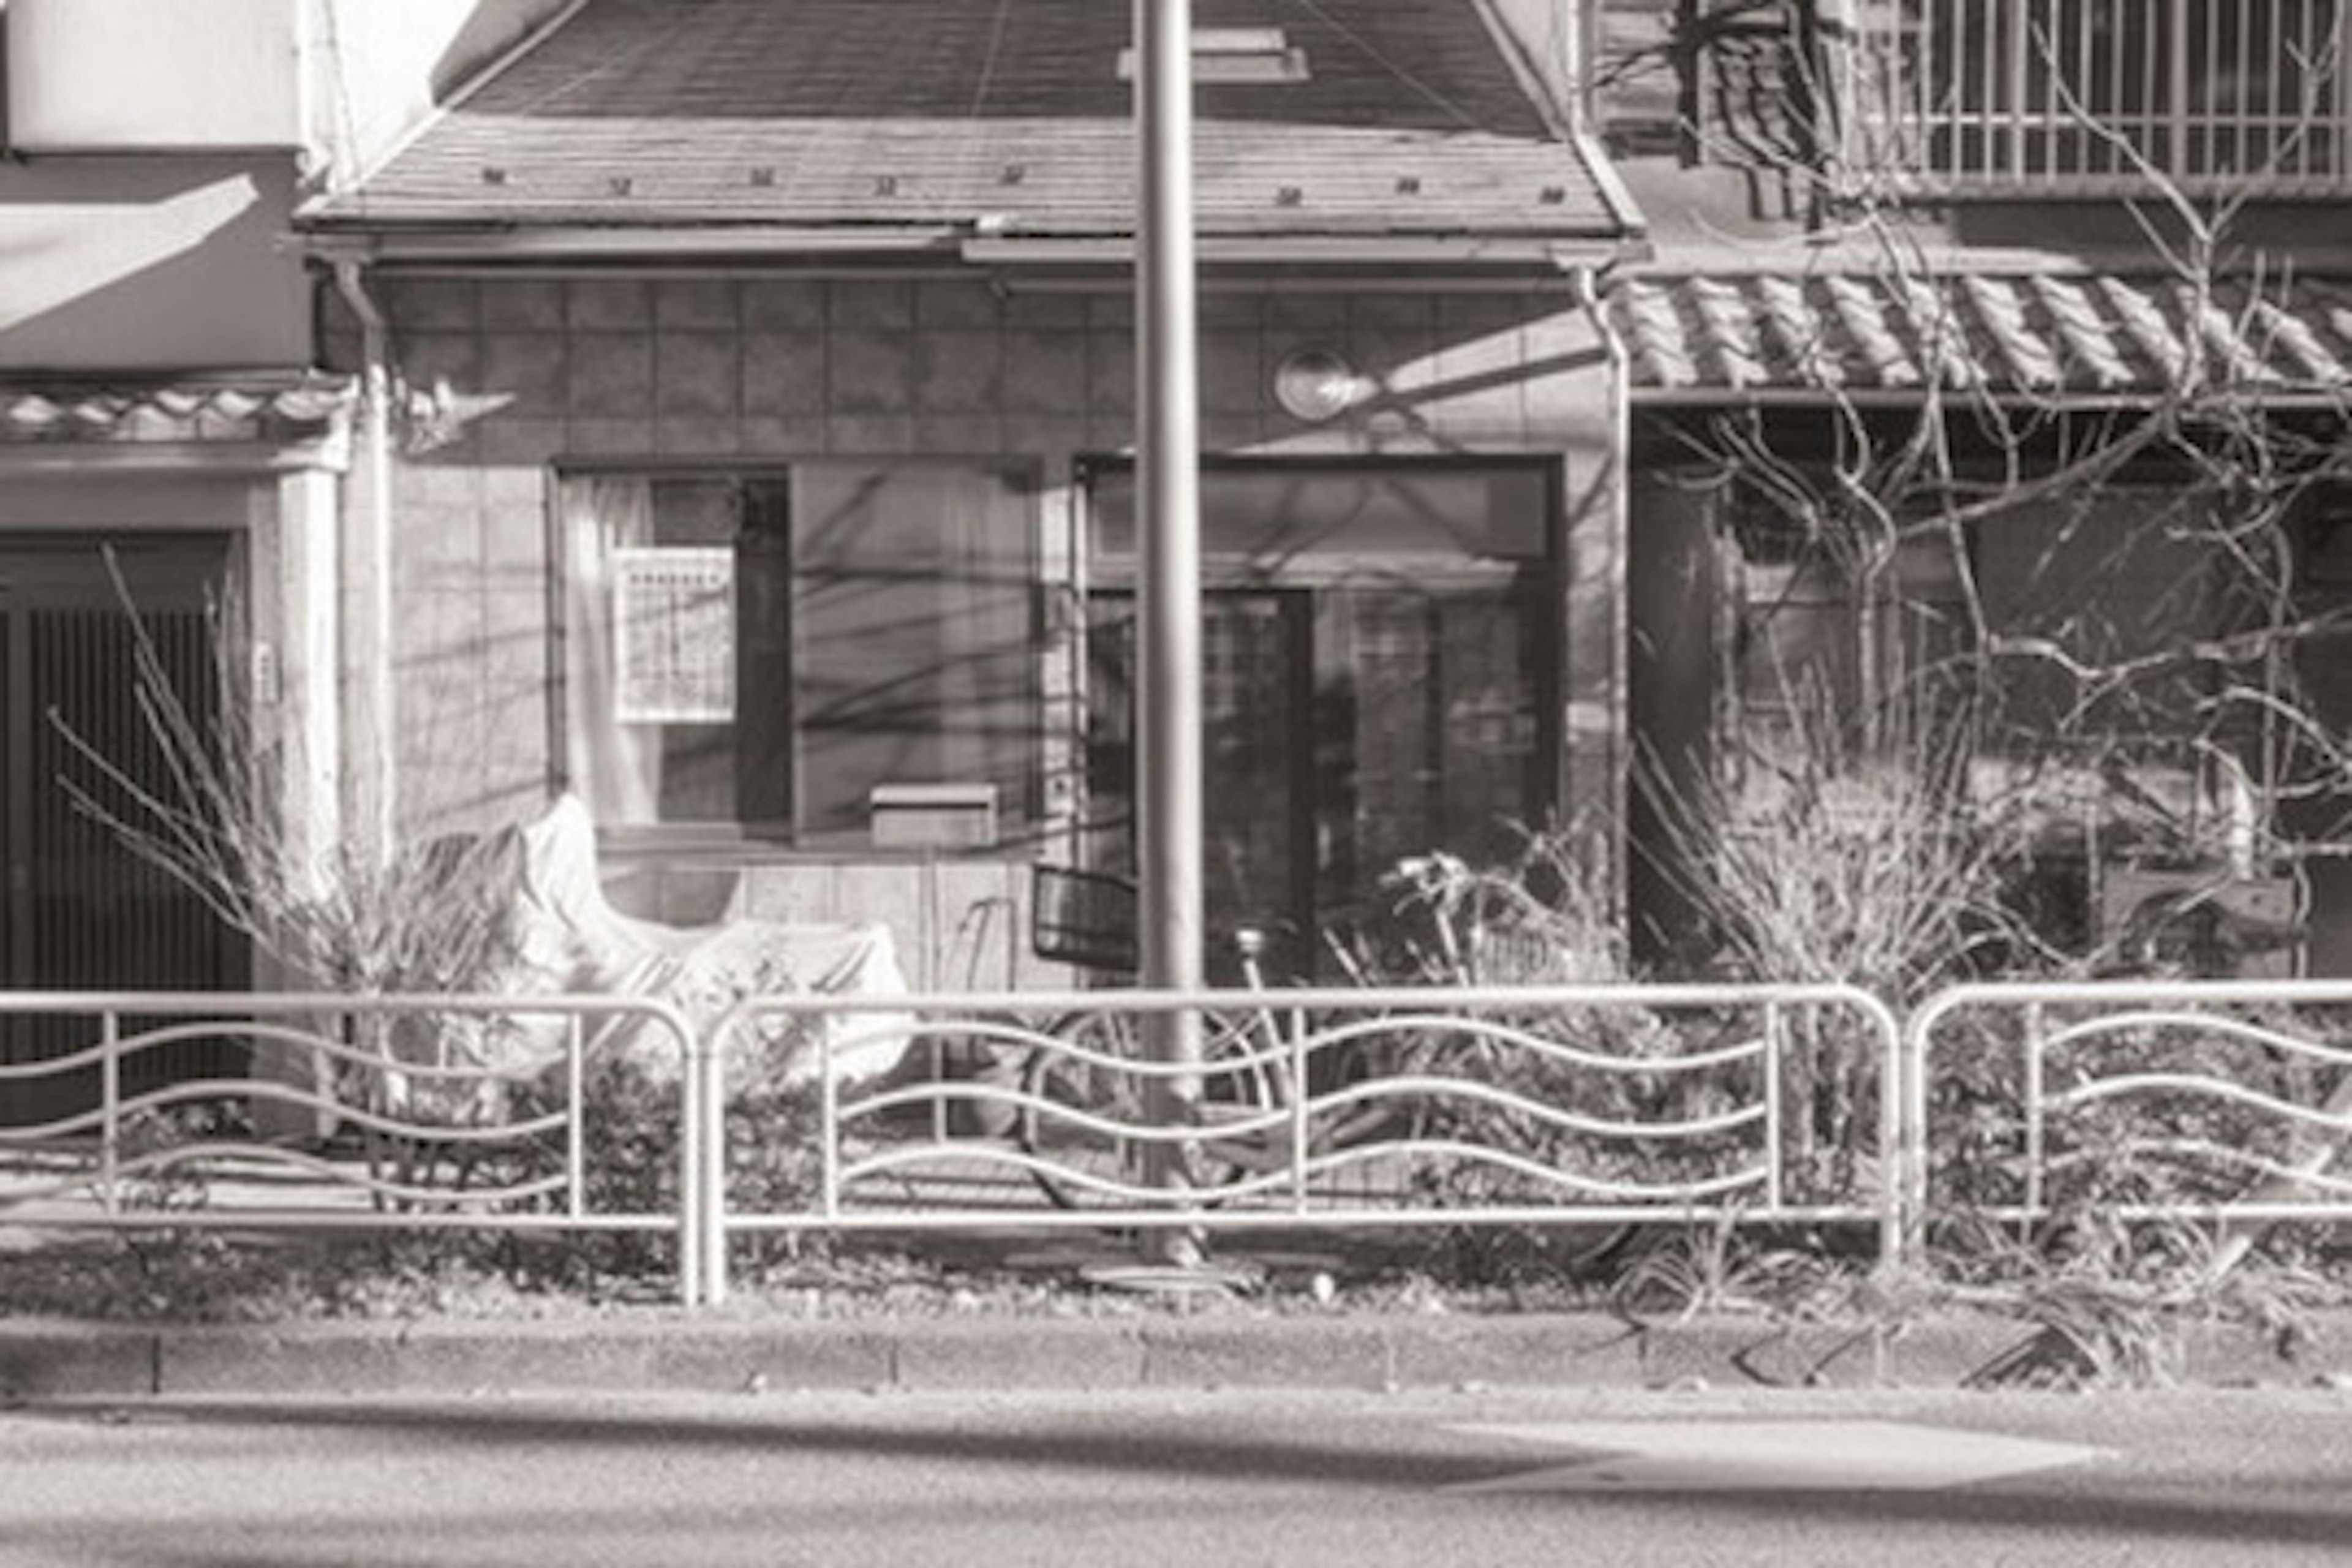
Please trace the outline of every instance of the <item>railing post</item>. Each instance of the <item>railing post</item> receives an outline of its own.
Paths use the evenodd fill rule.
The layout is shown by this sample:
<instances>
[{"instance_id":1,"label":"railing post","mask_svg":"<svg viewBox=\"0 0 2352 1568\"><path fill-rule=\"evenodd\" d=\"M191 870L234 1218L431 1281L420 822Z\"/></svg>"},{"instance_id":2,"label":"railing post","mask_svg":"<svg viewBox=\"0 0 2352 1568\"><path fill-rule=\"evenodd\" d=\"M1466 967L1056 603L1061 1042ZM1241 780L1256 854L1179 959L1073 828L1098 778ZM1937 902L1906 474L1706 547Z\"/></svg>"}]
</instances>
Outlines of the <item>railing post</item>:
<instances>
[{"instance_id":1,"label":"railing post","mask_svg":"<svg viewBox=\"0 0 2352 1568\"><path fill-rule=\"evenodd\" d=\"M1920 1268L1925 1265L1925 1232L1929 1198L1929 1145L1927 1127L1929 1047L1933 1026L1952 1005L1940 992L1914 1008L1900 1020L1897 1072L1900 1103L1895 1134L1899 1151L1898 1168L1894 1173L1893 1223L1897 1232L1890 1251L1906 1268Z\"/></svg>"},{"instance_id":2,"label":"railing post","mask_svg":"<svg viewBox=\"0 0 2352 1568\"><path fill-rule=\"evenodd\" d=\"M1291 1008L1285 1045L1288 1059L1284 1070L1289 1073L1290 1155L1294 1210L1305 1215L1309 1206L1307 1159L1310 1120L1309 1067L1306 1016L1303 1009Z\"/></svg>"},{"instance_id":3,"label":"railing post","mask_svg":"<svg viewBox=\"0 0 2352 1568\"><path fill-rule=\"evenodd\" d=\"M566 1143L566 1174L568 1214L576 1219L585 1213L586 1171L584 1096L584 1042L582 1026L583 1016L575 1011L570 1015L566 1034L566 1088L567 1102ZM681 1085L685 1082L688 1063L681 1061Z\"/></svg>"},{"instance_id":4,"label":"railing post","mask_svg":"<svg viewBox=\"0 0 2352 1568\"><path fill-rule=\"evenodd\" d=\"M2044 1121L2044 1069L2043 1041L2045 1011L2042 1002L2029 1003L2024 1011L2025 1079L2022 1088L2025 1121L2025 1175L2024 1207L2029 1222L2041 1211L2042 1200L2042 1163L2045 1153Z\"/></svg>"},{"instance_id":5,"label":"railing post","mask_svg":"<svg viewBox=\"0 0 2352 1568\"><path fill-rule=\"evenodd\" d=\"M120 1013L110 1007L102 1014L100 1072L101 1101L101 1137L100 1152L102 1211L110 1217L121 1212L119 1196L121 1115Z\"/></svg>"},{"instance_id":6,"label":"railing post","mask_svg":"<svg viewBox=\"0 0 2352 1568\"><path fill-rule=\"evenodd\" d=\"M839 1174L839 1121L838 1088L832 1058L832 1037L830 1029L818 1030L819 1089L820 1197L822 1214L829 1225L838 1220L840 1210Z\"/></svg>"},{"instance_id":7,"label":"railing post","mask_svg":"<svg viewBox=\"0 0 2352 1568\"><path fill-rule=\"evenodd\" d=\"M701 1126L701 1165L696 1184L702 1235L699 1249L703 1278L699 1295L705 1306L723 1302L729 1291L730 1237L727 1221L729 1196L726 1179L726 1064L740 1015L730 1012L709 1038L699 1041L699 1075L694 1093L695 1114Z\"/></svg>"},{"instance_id":8,"label":"railing post","mask_svg":"<svg viewBox=\"0 0 2352 1568\"><path fill-rule=\"evenodd\" d=\"M1782 1205L1784 1176L1783 1141L1786 1130L1783 1125L1784 1109L1781 1080L1783 1028L1780 1005L1775 1001L1768 1001L1764 1007L1767 1193L1768 1206L1776 1214Z\"/></svg>"}]
</instances>

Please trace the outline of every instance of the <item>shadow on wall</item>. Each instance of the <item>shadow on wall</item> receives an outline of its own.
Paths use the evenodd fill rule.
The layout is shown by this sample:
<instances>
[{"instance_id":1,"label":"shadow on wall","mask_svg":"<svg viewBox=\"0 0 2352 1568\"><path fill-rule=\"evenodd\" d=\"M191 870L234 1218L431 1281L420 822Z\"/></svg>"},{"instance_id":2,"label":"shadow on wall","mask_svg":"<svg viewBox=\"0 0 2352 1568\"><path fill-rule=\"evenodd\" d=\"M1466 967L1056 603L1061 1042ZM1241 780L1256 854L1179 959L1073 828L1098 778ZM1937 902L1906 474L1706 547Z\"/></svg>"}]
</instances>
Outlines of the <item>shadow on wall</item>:
<instances>
[{"instance_id":1,"label":"shadow on wall","mask_svg":"<svg viewBox=\"0 0 2352 1568\"><path fill-rule=\"evenodd\" d=\"M47 160L37 165L0 165L0 265L8 281L0 294L0 366L87 370L163 369L196 365L299 365L310 360L309 287L299 261L278 246L296 194L293 160L273 169L225 158L202 157L157 162Z\"/></svg>"}]
</instances>

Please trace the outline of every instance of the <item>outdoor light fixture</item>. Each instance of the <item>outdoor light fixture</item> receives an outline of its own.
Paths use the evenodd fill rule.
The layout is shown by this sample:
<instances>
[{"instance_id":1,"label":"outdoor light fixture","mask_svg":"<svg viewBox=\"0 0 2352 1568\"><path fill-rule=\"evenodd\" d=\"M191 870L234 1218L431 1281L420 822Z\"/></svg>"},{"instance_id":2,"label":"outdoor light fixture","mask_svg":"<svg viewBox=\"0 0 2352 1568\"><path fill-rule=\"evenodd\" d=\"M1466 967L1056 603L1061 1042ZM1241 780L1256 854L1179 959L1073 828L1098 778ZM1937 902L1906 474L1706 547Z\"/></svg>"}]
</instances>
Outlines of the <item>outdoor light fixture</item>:
<instances>
[{"instance_id":1,"label":"outdoor light fixture","mask_svg":"<svg viewBox=\"0 0 2352 1568\"><path fill-rule=\"evenodd\" d=\"M1274 393L1278 405L1295 418L1318 424L1337 416L1361 400L1365 388L1363 378L1343 356L1328 349L1313 347L1295 351L1281 362L1274 376Z\"/></svg>"}]
</instances>

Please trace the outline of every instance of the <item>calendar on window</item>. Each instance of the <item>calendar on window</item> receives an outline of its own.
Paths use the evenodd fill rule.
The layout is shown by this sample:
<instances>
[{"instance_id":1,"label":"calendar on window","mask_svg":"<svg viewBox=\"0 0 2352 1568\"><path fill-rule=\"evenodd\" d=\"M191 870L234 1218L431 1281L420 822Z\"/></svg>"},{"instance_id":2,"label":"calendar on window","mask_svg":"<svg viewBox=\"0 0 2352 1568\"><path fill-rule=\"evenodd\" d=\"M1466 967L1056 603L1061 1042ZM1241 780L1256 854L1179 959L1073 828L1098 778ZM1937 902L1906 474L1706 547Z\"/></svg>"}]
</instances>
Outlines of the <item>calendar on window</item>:
<instances>
[{"instance_id":1,"label":"calendar on window","mask_svg":"<svg viewBox=\"0 0 2352 1568\"><path fill-rule=\"evenodd\" d=\"M614 642L618 658L615 718L622 722L677 724L731 721L735 715L734 552L730 548L619 548L613 552Z\"/></svg>"}]
</instances>

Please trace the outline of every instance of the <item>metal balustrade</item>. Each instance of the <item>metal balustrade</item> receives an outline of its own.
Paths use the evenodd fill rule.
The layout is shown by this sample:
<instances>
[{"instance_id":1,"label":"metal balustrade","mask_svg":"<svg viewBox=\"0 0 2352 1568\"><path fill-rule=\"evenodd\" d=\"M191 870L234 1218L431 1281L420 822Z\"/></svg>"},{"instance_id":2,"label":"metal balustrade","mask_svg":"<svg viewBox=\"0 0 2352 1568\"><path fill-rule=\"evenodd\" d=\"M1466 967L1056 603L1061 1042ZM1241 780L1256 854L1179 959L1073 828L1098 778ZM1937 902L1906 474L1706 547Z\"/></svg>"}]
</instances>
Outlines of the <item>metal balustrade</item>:
<instances>
[{"instance_id":1,"label":"metal balustrade","mask_svg":"<svg viewBox=\"0 0 2352 1568\"><path fill-rule=\"evenodd\" d=\"M2332 1169L2352 1142L2352 981L2103 982L1963 985L1932 996L1907 1021L1905 1046L1903 1247L1916 1255L1927 1216L1964 1213L2023 1225L2071 1211L2119 1218L2245 1222L2352 1219L2352 1172Z\"/></svg>"},{"instance_id":2,"label":"metal balustrade","mask_svg":"<svg viewBox=\"0 0 2352 1568\"><path fill-rule=\"evenodd\" d=\"M44 1044L37 1058L0 1063L0 1222L15 1226L137 1230L170 1227L294 1232L463 1228L515 1233L634 1231L674 1234L680 1247L680 1295L689 1305L705 1269L694 1250L705 1231L693 1211L702 1126L688 1112L701 1068L700 1043L677 1010L653 1000L612 997L189 993L0 992L0 1032L37 1022ZM680 1151L673 1195L663 1205L630 1209L597 1202L600 1155L586 1121L585 1075L594 1056L626 1037L633 1058L670 1061ZM142 1070L194 1045L207 1059L272 1060L295 1071L175 1079ZM467 1061L467 1039L504 1027L528 1035L536 1068L499 1069Z\"/></svg>"},{"instance_id":3,"label":"metal balustrade","mask_svg":"<svg viewBox=\"0 0 2352 1568\"><path fill-rule=\"evenodd\" d=\"M1891 1242L1896 1019L1870 994L1836 986L1572 985L1528 987L1068 992L876 999L768 995L745 1002L719 1026L706 1079L704 1296L722 1296L730 1240L764 1233L1070 1227L1220 1231L1685 1221L1698 1217L1874 1223ZM818 1074L813 1128L817 1161L805 1201L781 1208L732 1191L722 1151L760 1136L756 1126L729 1127L723 1080L745 1077L744 1057L762 1033L824 1037L825 1051L862 1050L876 1030L903 1035L916 1064L936 1056L995 1064L993 1072L942 1079L902 1073L866 1086ZM1135 1042L1171 1015L1199 1019L1203 1060L1192 1068L1160 1063ZM1152 1082L1190 1079L1190 1115L1165 1126L1147 1113ZM793 1027L821 1014L824 1030Z\"/></svg>"},{"instance_id":4,"label":"metal balustrade","mask_svg":"<svg viewBox=\"0 0 2352 1568\"><path fill-rule=\"evenodd\" d=\"M1878 170L1930 188L2059 195L2108 195L2149 190L2158 175L2187 190L2337 195L2352 187L2352 0L1864 0L1855 10L1843 156L1851 168Z\"/></svg>"},{"instance_id":5,"label":"metal balustrade","mask_svg":"<svg viewBox=\"0 0 2352 1568\"><path fill-rule=\"evenodd\" d=\"M1869 993L1832 985L1612 985L753 997L698 1039L682 1014L650 999L567 996L0 993L0 1026L41 1019L47 1056L0 1065L0 1224L113 1229L629 1231L677 1237L682 1301L722 1300L730 1249L763 1234L1189 1230L1213 1233L1731 1221L1873 1225L1885 1258L1918 1260L1928 1216L1967 1213L2023 1226L2069 1212L2236 1224L2352 1217L2352 981L2104 982L1959 985L1929 997L1904 1019ZM679 1152L655 1201L614 1207L584 1092L602 1057L626 1039L631 1060L659 1059L654 1103L674 1104ZM525 1026L553 1052L548 1071L499 1071L463 1061L474 1031ZM139 1064L194 1043L281 1068L248 1077L143 1079ZM1192 1070L1158 1062L1137 1042L1170 1016L1198 1019L1204 1060ZM1151 1083L1189 1077L1191 1114L1167 1126L1144 1112ZM805 1160L779 1184L730 1163L730 1150ZM902 1065L877 1079L848 1079L833 1063L873 1060L880 1045ZM308 1136L270 1135L272 1114L310 1123Z\"/></svg>"}]
</instances>

